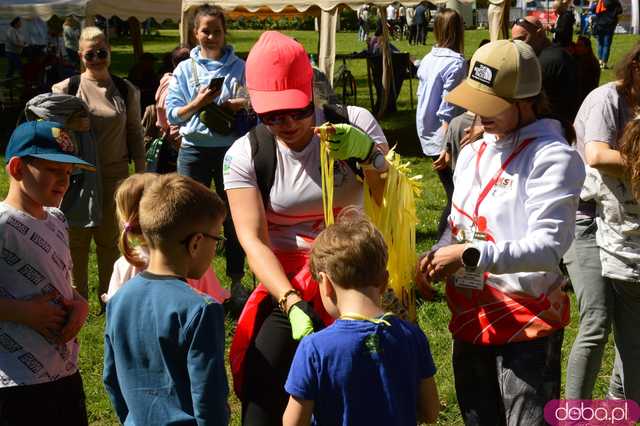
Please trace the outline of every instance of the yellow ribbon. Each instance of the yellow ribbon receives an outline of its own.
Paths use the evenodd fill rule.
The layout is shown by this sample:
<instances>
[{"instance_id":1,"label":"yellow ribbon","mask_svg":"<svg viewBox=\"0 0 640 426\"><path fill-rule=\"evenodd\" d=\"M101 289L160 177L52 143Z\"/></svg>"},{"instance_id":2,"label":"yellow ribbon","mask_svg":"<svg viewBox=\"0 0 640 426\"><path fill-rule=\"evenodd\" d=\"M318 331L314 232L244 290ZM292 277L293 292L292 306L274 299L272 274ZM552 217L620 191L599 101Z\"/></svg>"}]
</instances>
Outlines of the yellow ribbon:
<instances>
[{"instance_id":1,"label":"yellow ribbon","mask_svg":"<svg viewBox=\"0 0 640 426\"><path fill-rule=\"evenodd\" d=\"M326 124L320 127L320 159L322 182L322 190L323 208L325 224L327 226L334 223L333 207L334 183L334 161L331 155L330 147L328 137L328 125Z\"/></svg>"},{"instance_id":2,"label":"yellow ribbon","mask_svg":"<svg viewBox=\"0 0 640 426\"><path fill-rule=\"evenodd\" d=\"M385 155L390 168L386 173L386 184L381 205L377 204L373 199L366 180L364 182L364 206L365 212L372 222L381 232L388 247L389 258L387 266L389 274L389 285L402 306L408 313L408 319L414 321L416 317L415 304L415 290L413 282L417 259L415 234L418 221L416 210L416 199L422 192L421 175L411 176L410 162L403 162L393 148ZM320 157L322 177L323 209L326 226L334 223L333 206L334 176L333 172L334 160L331 155L328 138L328 125L320 126Z\"/></svg>"},{"instance_id":3,"label":"yellow ribbon","mask_svg":"<svg viewBox=\"0 0 640 426\"><path fill-rule=\"evenodd\" d=\"M380 318L372 318L356 313L349 312L340 316L339 319L346 320L358 320L371 322L375 324L383 324L387 326L392 325L385 319L386 317L394 315L392 312L387 312L383 314Z\"/></svg>"}]
</instances>

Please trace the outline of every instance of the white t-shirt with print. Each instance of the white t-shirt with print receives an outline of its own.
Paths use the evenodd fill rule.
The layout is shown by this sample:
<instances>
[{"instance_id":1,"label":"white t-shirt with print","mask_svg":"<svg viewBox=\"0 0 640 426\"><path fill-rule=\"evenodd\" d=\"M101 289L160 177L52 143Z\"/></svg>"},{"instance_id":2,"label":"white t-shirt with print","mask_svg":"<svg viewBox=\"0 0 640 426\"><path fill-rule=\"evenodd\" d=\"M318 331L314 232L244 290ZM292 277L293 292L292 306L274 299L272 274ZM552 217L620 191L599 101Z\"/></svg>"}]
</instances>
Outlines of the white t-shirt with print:
<instances>
[{"instance_id":1,"label":"white t-shirt with print","mask_svg":"<svg viewBox=\"0 0 640 426\"><path fill-rule=\"evenodd\" d=\"M270 192L270 198L266 213L271 245L273 249L285 251L308 250L316 237L324 228L321 182L319 137L314 136L311 142L300 152L293 151L281 143L277 143L277 163L274 182ZM234 143L226 153L223 170L225 190L250 187L258 188L249 137L245 135ZM350 205L362 206L363 202L362 184L347 164L341 161L334 165L334 210ZM349 122L366 132L377 144L387 144L384 133L371 113L364 108L347 106ZM316 123L320 124L326 121L322 109L316 109Z\"/></svg>"},{"instance_id":2,"label":"white t-shirt with print","mask_svg":"<svg viewBox=\"0 0 640 426\"><path fill-rule=\"evenodd\" d=\"M595 199L597 206L597 224L596 241L599 248L603 276L618 280L636 282L640 282L640 205L633 195L631 191L629 182L601 173L596 169L587 166L587 173L581 196L585 200Z\"/></svg>"},{"instance_id":3,"label":"white t-shirt with print","mask_svg":"<svg viewBox=\"0 0 640 426\"><path fill-rule=\"evenodd\" d=\"M68 300L73 299L73 290L70 283L72 264L68 242L67 222L62 212L54 208L46 208L47 219L39 220L0 201L0 298L26 300L53 291ZM75 373L77 369L79 345L76 338L65 344L58 344L47 341L41 334L29 327L12 321L0 321L0 388L51 382Z\"/></svg>"}]
</instances>

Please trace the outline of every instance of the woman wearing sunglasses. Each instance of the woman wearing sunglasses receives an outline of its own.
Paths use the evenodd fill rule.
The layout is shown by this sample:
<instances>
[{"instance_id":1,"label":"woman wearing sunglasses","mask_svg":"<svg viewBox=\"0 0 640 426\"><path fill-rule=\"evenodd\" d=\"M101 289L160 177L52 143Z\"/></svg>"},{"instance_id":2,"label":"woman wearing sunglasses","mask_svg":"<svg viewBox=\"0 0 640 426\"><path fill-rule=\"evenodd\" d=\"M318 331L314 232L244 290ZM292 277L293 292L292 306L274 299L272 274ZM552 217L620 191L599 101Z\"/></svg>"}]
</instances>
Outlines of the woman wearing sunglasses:
<instances>
[{"instance_id":1,"label":"woman wearing sunglasses","mask_svg":"<svg viewBox=\"0 0 640 426\"><path fill-rule=\"evenodd\" d=\"M178 64L174 70L165 103L167 116L169 124L180 126L179 132L182 137L177 163L177 172L182 175L191 177L207 187L214 181L216 191L222 199L226 200L222 178L223 158L229 147L239 135L234 131L227 134L222 134L207 126L200 113L206 107L214 103L223 107L232 113L237 112L245 107L245 99L235 97L244 83L244 61L236 56L232 47L226 43L226 25L223 11L218 7L204 5L197 8L193 25L193 34L198 44L191 50L189 59L185 60ZM244 254L235 234L231 219L227 217L224 225L226 265L226 272L232 283L232 308L240 310L248 295L240 283L244 273Z\"/></svg>"},{"instance_id":2,"label":"woman wearing sunglasses","mask_svg":"<svg viewBox=\"0 0 640 426\"><path fill-rule=\"evenodd\" d=\"M111 49L103 32L98 27L85 27L80 36L78 53L84 67L84 71L79 79L72 77L52 86L53 93L65 93L78 96L89 106L89 125L96 140L98 162L96 163L101 190L96 198L87 199L87 209L94 208L99 209L101 221L88 223L83 227L70 227L70 248L73 260L73 282L83 296L88 298L88 257L91 240L95 241L98 264L99 280L98 296L107 291L114 263L120 256L117 244L119 233L115 212L114 195L119 183L128 176L130 158L134 163L136 172L143 172L145 168L145 154L140 114L139 91L132 83L110 75Z\"/></svg>"},{"instance_id":3,"label":"woman wearing sunglasses","mask_svg":"<svg viewBox=\"0 0 640 426\"><path fill-rule=\"evenodd\" d=\"M235 391L243 402L243 423L249 425L282 425L282 416L288 399L284 385L298 340L332 321L322 306L316 282L311 279L307 265L309 249L314 239L324 227L320 164L320 140L313 130L326 122L325 109L314 107L312 93L312 69L304 48L296 41L275 31L264 32L247 57L246 79L252 105L262 123L253 133L266 132L267 137L258 141L258 149L266 148L270 142L275 145L275 162L269 192L260 191L265 182L260 180L260 170L264 165L252 152L251 135L237 140L225 155L224 172L225 187L235 227L251 268L261 283L252 294L240 317L230 352ZM381 174L386 168L386 161L378 154L387 150L387 142L379 125L368 110L351 106L346 108L349 124L336 124L336 132L331 138L334 157L340 160L354 159L362 165L364 178L376 199L381 199L384 183ZM338 210L347 205L363 205L363 184L346 161L336 161L334 172L334 208Z\"/></svg>"}]
</instances>

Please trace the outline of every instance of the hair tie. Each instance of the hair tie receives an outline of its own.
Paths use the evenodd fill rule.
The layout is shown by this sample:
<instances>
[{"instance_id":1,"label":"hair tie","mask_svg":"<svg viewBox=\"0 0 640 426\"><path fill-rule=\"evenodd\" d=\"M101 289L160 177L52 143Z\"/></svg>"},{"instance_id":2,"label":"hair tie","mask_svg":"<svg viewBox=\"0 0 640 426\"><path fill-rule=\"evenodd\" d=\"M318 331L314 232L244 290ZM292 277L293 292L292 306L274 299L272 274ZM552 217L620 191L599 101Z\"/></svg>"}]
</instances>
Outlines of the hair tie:
<instances>
[{"instance_id":1,"label":"hair tie","mask_svg":"<svg viewBox=\"0 0 640 426\"><path fill-rule=\"evenodd\" d=\"M129 222L125 222L124 225L124 231L127 232L131 231L132 227L131 223Z\"/></svg>"}]
</instances>

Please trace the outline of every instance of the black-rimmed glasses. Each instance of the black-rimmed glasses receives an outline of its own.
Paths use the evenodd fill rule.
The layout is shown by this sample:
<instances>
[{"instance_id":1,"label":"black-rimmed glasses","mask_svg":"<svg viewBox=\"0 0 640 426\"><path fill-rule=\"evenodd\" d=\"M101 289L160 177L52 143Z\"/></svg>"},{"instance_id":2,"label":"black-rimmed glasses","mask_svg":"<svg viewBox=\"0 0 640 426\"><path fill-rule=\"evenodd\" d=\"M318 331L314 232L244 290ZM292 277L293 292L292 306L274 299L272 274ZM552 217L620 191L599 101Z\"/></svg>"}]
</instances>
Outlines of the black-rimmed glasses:
<instances>
[{"instance_id":1,"label":"black-rimmed glasses","mask_svg":"<svg viewBox=\"0 0 640 426\"><path fill-rule=\"evenodd\" d=\"M203 235L203 237L212 239L216 241L216 248L219 249L224 241L226 241L225 237L221 235L217 236L213 235L203 232L195 232L190 234L183 240L179 243L184 244L188 246L189 243L193 237L199 234Z\"/></svg>"}]
</instances>

